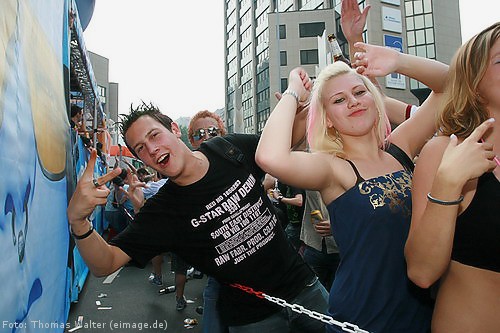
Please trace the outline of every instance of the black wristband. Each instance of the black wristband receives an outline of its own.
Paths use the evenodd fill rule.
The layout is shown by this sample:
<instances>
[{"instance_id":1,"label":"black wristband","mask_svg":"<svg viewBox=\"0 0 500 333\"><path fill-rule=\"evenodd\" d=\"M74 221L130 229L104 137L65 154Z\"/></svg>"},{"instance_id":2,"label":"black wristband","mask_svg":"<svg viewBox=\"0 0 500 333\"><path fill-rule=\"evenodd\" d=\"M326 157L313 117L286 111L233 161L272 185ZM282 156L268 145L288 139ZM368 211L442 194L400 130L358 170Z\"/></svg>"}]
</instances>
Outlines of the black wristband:
<instances>
[{"instance_id":1,"label":"black wristband","mask_svg":"<svg viewBox=\"0 0 500 333\"><path fill-rule=\"evenodd\" d=\"M93 233L94 229L93 225L92 223L88 223L90 224L90 227L88 231L82 235L78 235L74 234L72 230L71 229L71 234L73 237L74 238L78 240L82 240L88 237Z\"/></svg>"},{"instance_id":2,"label":"black wristband","mask_svg":"<svg viewBox=\"0 0 500 333\"><path fill-rule=\"evenodd\" d=\"M281 203L284 197L281 195L277 198L278 202L280 202Z\"/></svg>"}]
</instances>

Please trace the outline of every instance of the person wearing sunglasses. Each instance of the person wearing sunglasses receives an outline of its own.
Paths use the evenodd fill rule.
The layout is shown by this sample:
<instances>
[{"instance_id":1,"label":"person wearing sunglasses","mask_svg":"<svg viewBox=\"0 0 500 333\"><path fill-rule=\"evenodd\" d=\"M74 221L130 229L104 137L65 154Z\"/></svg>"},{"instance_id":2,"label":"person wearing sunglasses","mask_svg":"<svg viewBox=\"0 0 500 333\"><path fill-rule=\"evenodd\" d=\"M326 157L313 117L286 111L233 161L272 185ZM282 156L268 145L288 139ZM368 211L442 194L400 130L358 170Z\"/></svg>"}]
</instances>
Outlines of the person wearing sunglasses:
<instances>
[{"instance_id":1,"label":"person wearing sunglasses","mask_svg":"<svg viewBox=\"0 0 500 333\"><path fill-rule=\"evenodd\" d=\"M193 116L188 127L188 137L191 144L194 149L198 149L201 143L210 138L221 135L222 136L226 134L226 131L222 119L216 114L209 111L205 110L197 113Z\"/></svg>"},{"instance_id":2,"label":"person wearing sunglasses","mask_svg":"<svg viewBox=\"0 0 500 333\"><path fill-rule=\"evenodd\" d=\"M192 117L188 127L188 137L193 149L198 149L201 143L213 137L226 134L225 126L221 118L216 113L205 110L197 113ZM228 327L222 324L216 306L219 296L220 284L212 277L208 275L207 284L203 293L203 324L202 333L228 333Z\"/></svg>"}]
</instances>

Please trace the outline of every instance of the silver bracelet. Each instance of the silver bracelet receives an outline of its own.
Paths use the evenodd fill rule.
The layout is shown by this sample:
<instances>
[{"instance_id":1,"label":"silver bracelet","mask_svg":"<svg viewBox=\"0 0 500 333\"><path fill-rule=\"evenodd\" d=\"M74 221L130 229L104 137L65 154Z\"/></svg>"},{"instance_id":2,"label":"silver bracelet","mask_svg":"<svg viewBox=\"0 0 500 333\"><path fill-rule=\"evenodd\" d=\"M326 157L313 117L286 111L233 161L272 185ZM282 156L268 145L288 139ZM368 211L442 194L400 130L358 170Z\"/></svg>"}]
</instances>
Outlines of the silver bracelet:
<instances>
[{"instance_id":1,"label":"silver bracelet","mask_svg":"<svg viewBox=\"0 0 500 333\"><path fill-rule=\"evenodd\" d=\"M457 200L451 201L446 201L440 200L431 196L430 191L427 195L427 197L428 201L433 203L447 206L452 205L457 205L459 204L464 200L464 196L462 194Z\"/></svg>"},{"instance_id":2,"label":"silver bracelet","mask_svg":"<svg viewBox=\"0 0 500 333\"><path fill-rule=\"evenodd\" d=\"M298 105L299 101L299 97L298 93L292 90L291 90L288 89L283 92L282 97L286 95L290 95L294 97Z\"/></svg>"}]
</instances>

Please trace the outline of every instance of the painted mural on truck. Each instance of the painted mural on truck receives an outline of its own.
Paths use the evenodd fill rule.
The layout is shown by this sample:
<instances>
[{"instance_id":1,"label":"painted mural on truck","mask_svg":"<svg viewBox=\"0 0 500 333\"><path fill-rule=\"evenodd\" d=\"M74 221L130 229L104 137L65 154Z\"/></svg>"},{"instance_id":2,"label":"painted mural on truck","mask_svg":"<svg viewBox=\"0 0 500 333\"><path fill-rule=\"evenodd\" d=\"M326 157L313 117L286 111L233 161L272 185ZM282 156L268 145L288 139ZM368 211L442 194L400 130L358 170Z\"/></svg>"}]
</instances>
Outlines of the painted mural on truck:
<instances>
[{"instance_id":1,"label":"painted mural on truck","mask_svg":"<svg viewBox=\"0 0 500 333\"><path fill-rule=\"evenodd\" d=\"M1 0L0 5L0 146L2 151L0 155L0 298L0 332L64 332L71 299L72 286L82 286L82 280L75 282L73 250L70 243L66 211L68 196L74 186L74 176L85 167L88 156L84 151L75 162L71 145L71 133L68 117L68 87L69 49L68 8L73 2L57 0ZM81 144L77 139L74 144L81 148Z\"/></svg>"}]
</instances>

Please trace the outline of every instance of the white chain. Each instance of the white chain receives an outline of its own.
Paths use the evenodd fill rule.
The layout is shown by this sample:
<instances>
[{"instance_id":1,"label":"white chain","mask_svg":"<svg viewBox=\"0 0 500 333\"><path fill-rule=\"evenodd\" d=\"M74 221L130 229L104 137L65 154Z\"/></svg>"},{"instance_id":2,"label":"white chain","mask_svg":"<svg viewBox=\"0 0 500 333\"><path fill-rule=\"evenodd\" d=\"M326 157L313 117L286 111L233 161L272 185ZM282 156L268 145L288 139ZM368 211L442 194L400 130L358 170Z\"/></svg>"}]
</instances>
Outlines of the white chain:
<instances>
[{"instance_id":1,"label":"white chain","mask_svg":"<svg viewBox=\"0 0 500 333\"><path fill-rule=\"evenodd\" d=\"M291 304L282 299L276 297L270 296L264 293L261 293L262 296L269 301L278 305L282 307L288 307L293 311L300 314L305 314L314 319L321 321L330 325L335 325L341 327L343 331L354 333L370 333L367 331L359 328L357 325L346 322L340 322L335 320L331 317L327 315L314 311L309 310L300 305L296 304Z\"/></svg>"}]
</instances>

